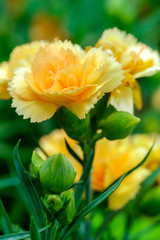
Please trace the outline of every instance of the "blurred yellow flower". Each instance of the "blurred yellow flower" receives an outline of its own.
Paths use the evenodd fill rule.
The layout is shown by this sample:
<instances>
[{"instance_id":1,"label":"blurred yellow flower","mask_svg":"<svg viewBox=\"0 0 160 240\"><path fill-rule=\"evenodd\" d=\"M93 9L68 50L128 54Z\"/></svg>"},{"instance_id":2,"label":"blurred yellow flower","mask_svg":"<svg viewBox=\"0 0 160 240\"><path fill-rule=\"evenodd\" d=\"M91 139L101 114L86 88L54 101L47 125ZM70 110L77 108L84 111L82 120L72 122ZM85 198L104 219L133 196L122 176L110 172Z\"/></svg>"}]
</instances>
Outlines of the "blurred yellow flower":
<instances>
[{"instance_id":1,"label":"blurred yellow flower","mask_svg":"<svg viewBox=\"0 0 160 240\"><path fill-rule=\"evenodd\" d=\"M142 103L140 87L136 79L143 77L151 76L156 73L160 70L160 60L159 55L157 51L153 51L151 48L140 42L137 42L137 39L131 34L127 34L123 31L121 31L115 27L116 28L105 30L101 37L98 41L95 47L102 47L102 49L107 51L109 54L114 56L122 66L122 68L124 71L124 78L121 85L117 88L111 93L110 102L113 105L119 110L126 111L133 113L133 101L139 111L142 107Z\"/></svg>"},{"instance_id":2,"label":"blurred yellow flower","mask_svg":"<svg viewBox=\"0 0 160 240\"><path fill-rule=\"evenodd\" d=\"M7 99L11 98L11 97L8 91L8 85L12 78L14 74L14 71L18 65L21 60L25 60L28 56L29 55L33 54L34 52L38 51L39 48L46 44L47 43L43 41L39 42L36 42L36 41L29 44L24 44L15 48L12 52L11 51L10 57L8 62L2 62L0 65L0 99Z\"/></svg>"},{"instance_id":3,"label":"blurred yellow flower","mask_svg":"<svg viewBox=\"0 0 160 240\"><path fill-rule=\"evenodd\" d=\"M138 155L137 153L137 149L132 147L130 143L129 138L122 140L110 141L104 138L96 143L95 157L94 157L92 177L92 186L93 190L99 191L103 191L112 183L126 172L130 170L138 164L142 160L145 155L144 151L140 152L140 149L138 149ZM114 210L118 209L122 207L132 199L135 197L140 188L140 185L145 178L149 175L150 171L143 167L139 167L139 168L127 176L118 188L108 199L108 205L110 209Z\"/></svg>"},{"instance_id":4,"label":"blurred yellow flower","mask_svg":"<svg viewBox=\"0 0 160 240\"><path fill-rule=\"evenodd\" d=\"M34 14L31 20L31 21L28 32L29 38L31 41L40 40L46 40L53 41L54 38L57 38L62 40L66 38L68 36L68 32L60 25L60 22L52 17L50 17L47 13L43 12L36 12L38 13Z\"/></svg>"},{"instance_id":5,"label":"blurred yellow flower","mask_svg":"<svg viewBox=\"0 0 160 240\"><path fill-rule=\"evenodd\" d=\"M122 140L110 141L104 138L100 140L96 143L95 155L94 157L92 173L91 172L92 180L92 189L96 191L103 191L111 184L123 174L131 169L137 165L145 156L149 150L153 143L155 139L154 135L143 135L134 135ZM160 164L160 139L158 136L156 143L145 164L127 176L115 192L108 198L108 202L109 208L114 210L118 209L122 207L135 197L138 192L140 188L140 184L148 177L150 173L156 169ZM63 130L55 130L50 134L45 136L40 139L40 146L49 156L56 153L61 152L71 161L77 173L76 180L77 182L79 180L82 173L82 167L71 155L68 151L65 144L64 138L66 138L70 145L81 158L83 157L82 151L79 145L77 145L77 142L71 139L67 136ZM36 149L43 159L47 158L43 154L40 149Z\"/></svg>"},{"instance_id":6,"label":"blurred yellow flower","mask_svg":"<svg viewBox=\"0 0 160 240\"><path fill-rule=\"evenodd\" d=\"M24 119L31 118L31 122L40 122L48 119L52 117L58 108L65 106L80 118L84 118L86 114L104 94L104 93L113 91L118 86L119 86L123 78L121 66L115 59L113 56L109 56L108 53L99 49L95 48L90 49L86 54L79 45L74 45L68 41L63 42L59 40L44 46L33 51L29 49L27 56L24 61L20 61L18 67L15 69L13 78L9 85L9 90L13 100L12 106L15 107L18 114L23 115ZM15 56L15 63L17 60Z\"/></svg>"},{"instance_id":7,"label":"blurred yellow flower","mask_svg":"<svg viewBox=\"0 0 160 240\"><path fill-rule=\"evenodd\" d=\"M0 65L0 99L9 99L10 97L10 96L7 90L9 78L8 75L8 62L2 62Z\"/></svg>"}]
</instances>

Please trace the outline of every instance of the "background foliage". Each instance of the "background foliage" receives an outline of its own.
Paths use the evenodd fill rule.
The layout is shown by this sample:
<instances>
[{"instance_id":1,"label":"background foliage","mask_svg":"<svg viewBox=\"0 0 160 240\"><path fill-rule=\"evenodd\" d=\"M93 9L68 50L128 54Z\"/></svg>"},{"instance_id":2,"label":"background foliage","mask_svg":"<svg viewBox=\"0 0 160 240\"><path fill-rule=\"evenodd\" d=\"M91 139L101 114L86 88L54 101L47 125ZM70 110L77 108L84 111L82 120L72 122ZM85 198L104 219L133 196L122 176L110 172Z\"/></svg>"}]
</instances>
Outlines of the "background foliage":
<instances>
[{"instance_id":1,"label":"background foliage","mask_svg":"<svg viewBox=\"0 0 160 240\"><path fill-rule=\"evenodd\" d=\"M0 61L8 60L10 53L14 47L32 40L47 39L51 40L55 37L62 39L68 38L84 47L88 45L94 45L104 29L116 26L121 29L134 34L139 40L158 50L160 49L160 36L159 32L160 26L160 4L159 0L136 0L132 1L124 0L82 0L78 1L72 0L60 0L56 1L52 0L0 0ZM13 162L13 148L20 137L21 140L20 154L24 164L28 170L32 151L37 143L32 133L34 132L37 138L50 132L54 128L58 126L55 120L51 119L45 122L30 125L28 120L24 120L16 114L14 109L11 108L11 101L4 101L0 100L0 196L4 204L10 218L15 224L14 228L21 228L17 224L23 228L28 229L30 219L29 218L30 206L18 179ZM118 215L104 232L102 239L120 240L123 239L148 240L157 240L160 235L160 227L159 216L150 217L141 214L138 210L136 201L134 201L123 211ZM135 132L143 133L156 132L160 133L160 112L152 107L151 100L153 94L160 84L160 74L153 76L140 81L144 104L143 111L134 114L141 118L141 122L136 129ZM93 225L92 234L94 234L104 220L107 209L104 202L93 214ZM2 233L2 215L0 211L0 233ZM82 225L80 231L84 230Z\"/></svg>"}]
</instances>

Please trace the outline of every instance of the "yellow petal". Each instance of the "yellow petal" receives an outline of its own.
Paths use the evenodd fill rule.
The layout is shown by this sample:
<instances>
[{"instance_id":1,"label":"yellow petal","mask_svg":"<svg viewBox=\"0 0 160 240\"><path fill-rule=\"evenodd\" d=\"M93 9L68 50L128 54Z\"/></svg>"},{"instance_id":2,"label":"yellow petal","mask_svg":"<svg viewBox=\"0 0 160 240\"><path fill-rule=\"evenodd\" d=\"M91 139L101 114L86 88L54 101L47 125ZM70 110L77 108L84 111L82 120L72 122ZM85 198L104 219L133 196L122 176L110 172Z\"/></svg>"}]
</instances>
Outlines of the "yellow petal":
<instances>
[{"instance_id":1,"label":"yellow petal","mask_svg":"<svg viewBox=\"0 0 160 240\"><path fill-rule=\"evenodd\" d=\"M31 118L31 122L40 122L48 119L52 117L56 111L57 110L57 106L55 104L43 101L38 100L28 101L18 98L14 98L11 106L16 108L16 112L20 115L24 115L23 116L24 119Z\"/></svg>"},{"instance_id":2,"label":"yellow petal","mask_svg":"<svg viewBox=\"0 0 160 240\"><path fill-rule=\"evenodd\" d=\"M115 107L118 111L125 111L130 113L133 114L133 93L132 88L124 86L122 86L120 87L111 93L110 100L109 98L109 103Z\"/></svg>"},{"instance_id":3,"label":"yellow petal","mask_svg":"<svg viewBox=\"0 0 160 240\"><path fill-rule=\"evenodd\" d=\"M137 109L140 110L142 109L143 105L141 91L139 84L135 79L133 86L133 97L134 103Z\"/></svg>"}]
</instances>

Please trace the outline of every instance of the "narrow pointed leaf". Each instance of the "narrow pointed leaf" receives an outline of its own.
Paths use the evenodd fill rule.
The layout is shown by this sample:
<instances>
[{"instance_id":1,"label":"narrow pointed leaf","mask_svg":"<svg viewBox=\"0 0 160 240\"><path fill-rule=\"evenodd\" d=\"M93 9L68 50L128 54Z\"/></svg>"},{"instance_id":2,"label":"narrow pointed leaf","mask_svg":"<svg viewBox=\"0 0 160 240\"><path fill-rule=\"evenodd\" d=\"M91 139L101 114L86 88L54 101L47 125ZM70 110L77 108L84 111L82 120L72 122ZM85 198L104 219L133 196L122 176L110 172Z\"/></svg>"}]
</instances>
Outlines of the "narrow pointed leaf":
<instances>
[{"instance_id":1,"label":"narrow pointed leaf","mask_svg":"<svg viewBox=\"0 0 160 240\"><path fill-rule=\"evenodd\" d=\"M33 216L31 217L30 230L31 240L41 240L41 237L39 232L38 231L38 227L35 220Z\"/></svg>"},{"instance_id":2,"label":"narrow pointed leaf","mask_svg":"<svg viewBox=\"0 0 160 240\"><path fill-rule=\"evenodd\" d=\"M18 151L19 143L20 142L18 142L14 149L14 161L17 172L22 185L26 193L31 205L33 212L34 216L39 227L45 226L44 225L44 219L43 210L40 201L39 197L35 188L29 176L24 172L26 171L20 159Z\"/></svg>"},{"instance_id":3,"label":"narrow pointed leaf","mask_svg":"<svg viewBox=\"0 0 160 240\"><path fill-rule=\"evenodd\" d=\"M90 212L96 207L100 204L109 196L115 191L127 174L126 172L122 177L121 177L113 184L108 188L98 197L87 206L83 209L80 211L71 224L69 224L66 230L66 232L62 239L64 240L65 239L73 232L76 227L80 222L84 216L85 216Z\"/></svg>"},{"instance_id":4,"label":"narrow pointed leaf","mask_svg":"<svg viewBox=\"0 0 160 240\"><path fill-rule=\"evenodd\" d=\"M150 149L142 161L137 165L129 171L128 170L127 175L134 171L135 170L143 164L147 159L154 146L155 142L154 142Z\"/></svg>"},{"instance_id":5,"label":"narrow pointed leaf","mask_svg":"<svg viewBox=\"0 0 160 240\"><path fill-rule=\"evenodd\" d=\"M66 139L65 138L65 142L67 149L72 156L79 162L82 164L83 167L84 162L82 160L77 154L70 146Z\"/></svg>"},{"instance_id":6,"label":"narrow pointed leaf","mask_svg":"<svg viewBox=\"0 0 160 240\"><path fill-rule=\"evenodd\" d=\"M27 231L23 233L16 233L4 235L0 236L0 240L22 240L31 236L30 233L30 231ZM41 232L39 233L43 232L48 229L51 225L50 223L48 226L38 229L38 232Z\"/></svg>"},{"instance_id":7,"label":"narrow pointed leaf","mask_svg":"<svg viewBox=\"0 0 160 240\"><path fill-rule=\"evenodd\" d=\"M4 235L5 234L13 233L12 232L12 224L9 218L4 206L2 201L1 200L0 198L0 223L2 227Z\"/></svg>"},{"instance_id":8,"label":"narrow pointed leaf","mask_svg":"<svg viewBox=\"0 0 160 240\"><path fill-rule=\"evenodd\" d=\"M147 188L151 186L155 183L157 179L160 174L160 167L158 167L145 181L140 185L144 188Z\"/></svg>"}]
</instances>

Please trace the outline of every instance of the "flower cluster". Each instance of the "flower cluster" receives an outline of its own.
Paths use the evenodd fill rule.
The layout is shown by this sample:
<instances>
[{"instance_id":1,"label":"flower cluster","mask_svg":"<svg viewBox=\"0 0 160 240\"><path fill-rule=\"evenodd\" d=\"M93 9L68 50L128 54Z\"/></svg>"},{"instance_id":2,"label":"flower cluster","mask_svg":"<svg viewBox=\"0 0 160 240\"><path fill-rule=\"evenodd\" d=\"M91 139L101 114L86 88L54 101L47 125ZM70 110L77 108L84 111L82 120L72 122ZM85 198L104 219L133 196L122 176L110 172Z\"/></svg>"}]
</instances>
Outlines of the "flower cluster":
<instances>
[{"instance_id":1,"label":"flower cluster","mask_svg":"<svg viewBox=\"0 0 160 240\"><path fill-rule=\"evenodd\" d=\"M96 191L103 191L112 183L126 172L130 170L142 161L152 145L155 138L153 135L149 136L141 134L143 135L134 135L122 140L110 141L105 138L101 139L96 143L94 160L93 161L93 169L91 174L92 180L92 189ZM108 204L110 209L118 209L122 207L130 200L134 198L138 192L140 188L140 184L159 166L160 162L160 138L158 137L155 145L152 151L145 164L134 171L127 176L116 191L108 198ZM40 139L40 145L43 150L50 156L59 152L61 152L70 160L74 167L76 172L76 182L79 180L83 170L81 164L74 159L67 149L65 143L65 138L75 152L82 157L82 152L77 142L71 139L67 136L63 130L55 130L48 135L44 136ZM45 160L46 157L40 149L36 149L39 155Z\"/></svg>"},{"instance_id":2,"label":"flower cluster","mask_svg":"<svg viewBox=\"0 0 160 240\"><path fill-rule=\"evenodd\" d=\"M117 29L116 28L105 30L95 47L89 47L84 50L77 44L73 44L69 41L64 41L56 40L52 42L37 41L29 44L25 44L15 48L11 53L9 61L1 64L0 69L0 98L9 98L9 94L12 98L12 106L15 107L18 114L23 115L24 119L30 118L32 122L40 122L51 118L59 108L63 106L67 108L80 118L85 118L85 116L98 100L100 100L105 93L111 93L109 102L119 110L127 111L133 113L133 100L139 110L142 106L140 88L136 79L141 77L154 75L160 69L158 53L145 45L137 42L137 39L133 36ZM9 86L7 91L7 84Z\"/></svg>"}]
</instances>

